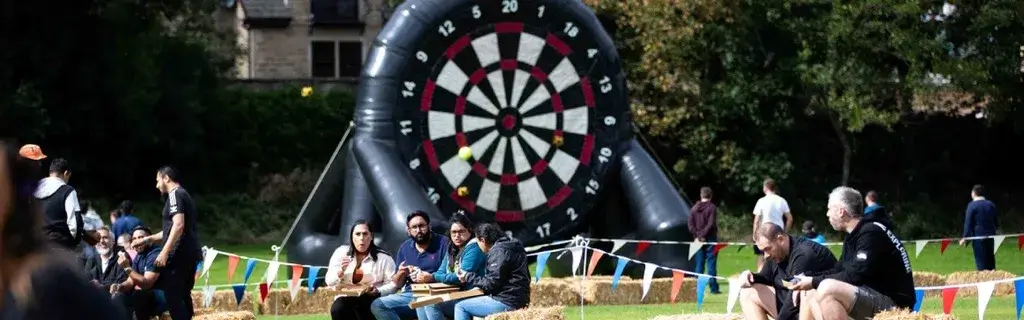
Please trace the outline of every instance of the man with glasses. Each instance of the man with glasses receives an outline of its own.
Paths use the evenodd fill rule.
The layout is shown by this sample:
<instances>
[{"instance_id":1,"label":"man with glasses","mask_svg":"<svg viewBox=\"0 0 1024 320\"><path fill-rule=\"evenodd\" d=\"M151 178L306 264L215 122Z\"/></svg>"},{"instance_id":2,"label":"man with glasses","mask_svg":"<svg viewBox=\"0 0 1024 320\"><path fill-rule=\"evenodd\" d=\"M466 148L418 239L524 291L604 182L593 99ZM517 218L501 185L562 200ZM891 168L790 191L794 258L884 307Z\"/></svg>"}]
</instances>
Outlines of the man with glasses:
<instances>
[{"instance_id":1,"label":"man with glasses","mask_svg":"<svg viewBox=\"0 0 1024 320\"><path fill-rule=\"evenodd\" d=\"M407 228L410 238L399 247L395 261L399 263L396 273L392 279L396 286L403 287L402 292L380 298L371 303L371 311L377 320L395 320L413 318L417 317L415 311L408 306L414 299L410 284L423 272L432 273L438 270L445 254L448 250L448 240L445 236L431 232L430 219L424 211L415 211L407 216Z\"/></svg>"}]
</instances>

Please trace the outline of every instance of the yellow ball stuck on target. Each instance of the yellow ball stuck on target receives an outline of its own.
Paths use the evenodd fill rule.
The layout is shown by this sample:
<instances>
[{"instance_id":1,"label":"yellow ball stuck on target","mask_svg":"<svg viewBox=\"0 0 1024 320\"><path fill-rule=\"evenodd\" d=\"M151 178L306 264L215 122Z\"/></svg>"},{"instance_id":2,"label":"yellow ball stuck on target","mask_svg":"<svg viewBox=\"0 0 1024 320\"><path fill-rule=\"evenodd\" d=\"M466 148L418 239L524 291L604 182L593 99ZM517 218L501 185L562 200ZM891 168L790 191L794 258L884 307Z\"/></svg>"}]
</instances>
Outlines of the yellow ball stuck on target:
<instances>
[{"instance_id":1,"label":"yellow ball stuck on target","mask_svg":"<svg viewBox=\"0 0 1024 320\"><path fill-rule=\"evenodd\" d=\"M461 186L457 188L457 195L460 197L465 197L469 195L469 191L467 187L463 186Z\"/></svg>"},{"instance_id":2,"label":"yellow ball stuck on target","mask_svg":"<svg viewBox=\"0 0 1024 320\"><path fill-rule=\"evenodd\" d=\"M464 146L459 149L458 154L459 157L464 160L469 160L472 156L472 152L471 148L467 146Z\"/></svg>"}]
</instances>

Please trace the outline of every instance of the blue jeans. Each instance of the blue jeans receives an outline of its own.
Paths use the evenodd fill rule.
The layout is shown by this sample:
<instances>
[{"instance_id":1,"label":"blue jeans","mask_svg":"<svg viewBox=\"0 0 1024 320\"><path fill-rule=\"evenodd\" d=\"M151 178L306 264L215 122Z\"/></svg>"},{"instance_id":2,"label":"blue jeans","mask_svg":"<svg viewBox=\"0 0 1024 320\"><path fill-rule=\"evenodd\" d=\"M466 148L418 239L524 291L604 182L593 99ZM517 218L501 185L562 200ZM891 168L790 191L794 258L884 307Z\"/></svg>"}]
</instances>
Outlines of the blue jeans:
<instances>
[{"instance_id":1,"label":"blue jeans","mask_svg":"<svg viewBox=\"0 0 1024 320\"><path fill-rule=\"evenodd\" d=\"M415 309L418 320L445 320L454 315L455 304L462 300L451 300L423 307Z\"/></svg>"},{"instance_id":2,"label":"blue jeans","mask_svg":"<svg viewBox=\"0 0 1024 320\"><path fill-rule=\"evenodd\" d=\"M473 320L474 317L484 318L489 315L513 310L513 308L488 296L479 296L462 300L455 304L454 311L454 320Z\"/></svg>"},{"instance_id":3,"label":"blue jeans","mask_svg":"<svg viewBox=\"0 0 1024 320\"><path fill-rule=\"evenodd\" d=\"M720 293L719 285L715 277L717 274L717 255L714 251L714 245L704 245L695 255L695 268L694 272L700 274L707 274L711 276L709 280L709 285L712 293ZM710 237L705 239L706 242L714 242L718 240ZM707 265L707 270L705 273L705 261Z\"/></svg>"},{"instance_id":4,"label":"blue jeans","mask_svg":"<svg viewBox=\"0 0 1024 320\"><path fill-rule=\"evenodd\" d=\"M401 292L381 297L373 301L370 306L370 310L376 319L381 320L399 320L403 318L408 318L415 317L416 313L407 306L414 300L412 292Z\"/></svg>"}]
</instances>

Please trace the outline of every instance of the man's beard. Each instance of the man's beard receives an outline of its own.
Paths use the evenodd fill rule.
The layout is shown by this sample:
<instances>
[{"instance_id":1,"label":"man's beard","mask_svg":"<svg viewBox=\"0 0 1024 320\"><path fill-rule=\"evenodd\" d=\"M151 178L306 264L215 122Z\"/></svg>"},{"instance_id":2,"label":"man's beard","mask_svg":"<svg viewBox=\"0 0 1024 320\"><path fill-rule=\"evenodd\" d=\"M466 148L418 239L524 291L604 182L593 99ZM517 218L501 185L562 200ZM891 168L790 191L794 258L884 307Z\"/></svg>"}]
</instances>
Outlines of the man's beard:
<instances>
[{"instance_id":1,"label":"man's beard","mask_svg":"<svg viewBox=\"0 0 1024 320\"><path fill-rule=\"evenodd\" d=\"M418 244L428 244L431 239L431 232L428 231L416 236L412 237L414 241Z\"/></svg>"},{"instance_id":2,"label":"man's beard","mask_svg":"<svg viewBox=\"0 0 1024 320\"><path fill-rule=\"evenodd\" d=\"M105 256L109 254L110 250L109 246L105 248L97 246L95 249L101 255Z\"/></svg>"}]
</instances>

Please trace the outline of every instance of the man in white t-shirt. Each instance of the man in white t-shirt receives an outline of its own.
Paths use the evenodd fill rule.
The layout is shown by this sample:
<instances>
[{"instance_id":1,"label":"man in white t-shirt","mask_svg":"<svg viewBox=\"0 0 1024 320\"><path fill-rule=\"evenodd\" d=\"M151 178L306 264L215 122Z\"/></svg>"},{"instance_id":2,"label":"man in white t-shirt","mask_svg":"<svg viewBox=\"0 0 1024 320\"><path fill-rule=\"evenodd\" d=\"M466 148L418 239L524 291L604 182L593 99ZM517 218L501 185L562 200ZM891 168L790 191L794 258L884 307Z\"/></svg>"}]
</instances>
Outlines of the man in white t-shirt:
<instances>
[{"instance_id":1,"label":"man in white t-shirt","mask_svg":"<svg viewBox=\"0 0 1024 320\"><path fill-rule=\"evenodd\" d=\"M793 222L793 218L787 201L777 194L777 185L773 179L769 178L763 182L763 192L766 195L758 200L753 211L754 217L752 234L756 235L758 227L763 223L770 222L782 227L785 232L789 231ZM764 263L764 259L763 252L754 245L753 249L758 258L757 261L757 269L760 270Z\"/></svg>"}]
</instances>

